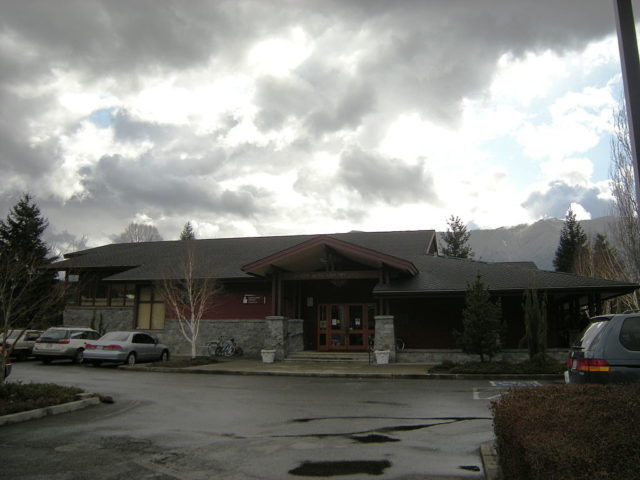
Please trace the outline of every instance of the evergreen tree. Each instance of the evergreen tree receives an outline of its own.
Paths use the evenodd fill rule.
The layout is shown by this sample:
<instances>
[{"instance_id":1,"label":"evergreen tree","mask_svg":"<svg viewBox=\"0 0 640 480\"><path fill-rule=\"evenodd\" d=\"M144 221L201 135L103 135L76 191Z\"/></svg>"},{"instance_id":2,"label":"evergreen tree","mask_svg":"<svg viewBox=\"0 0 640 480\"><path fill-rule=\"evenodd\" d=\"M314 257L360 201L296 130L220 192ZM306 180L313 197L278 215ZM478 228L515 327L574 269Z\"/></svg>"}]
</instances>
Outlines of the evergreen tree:
<instances>
[{"instance_id":1,"label":"evergreen tree","mask_svg":"<svg viewBox=\"0 0 640 480\"><path fill-rule=\"evenodd\" d=\"M0 220L0 248L3 253L10 252L18 260L24 261L34 256L43 261L45 260L49 252L48 248L41 238L41 236L48 226L48 221L40 215L40 211L30 195L25 194L11 210L7 217L6 221Z\"/></svg>"},{"instance_id":2,"label":"evergreen tree","mask_svg":"<svg viewBox=\"0 0 640 480\"><path fill-rule=\"evenodd\" d=\"M11 210L5 221L0 221L0 313L2 317L2 323L5 328L44 327L61 314L63 306L55 271L41 268L55 260L49 254L49 249L41 237L48 225L47 219L42 216L39 209L30 195L25 194Z\"/></svg>"},{"instance_id":3,"label":"evergreen tree","mask_svg":"<svg viewBox=\"0 0 640 480\"><path fill-rule=\"evenodd\" d=\"M447 222L448 226L446 233L443 234L443 240L446 245L442 250L443 254L451 257L464 258L473 258L473 252L468 243L470 236L466 226L459 217L451 215Z\"/></svg>"},{"instance_id":4,"label":"evergreen tree","mask_svg":"<svg viewBox=\"0 0 640 480\"><path fill-rule=\"evenodd\" d=\"M528 349L530 359L533 360L538 355L543 355L546 353L547 339L547 299L546 294L539 296L534 279L531 280L529 288L524 293L523 307L525 326L525 338Z\"/></svg>"},{"instance_id":5,"label":"evergreen tree","mask_svg":"<svg viewBox=\"0 0 640 480\"><path fill-rule=\"evenodd\" d=\"M560 239L553 263L556 271L572 273L575 271L574 267L578 256L583 254L583 250L587 245L587 237L571 208L566 213L565 222L561 231Z\"/></svg>"},{"instance_id":6,"label":"evergreen tree","mask_svg":"<svg viewBox=\"0 0 640 480\"><path fill-rule=\"evenodd\" d=\"M453 332L458 344L466 353L479 354L483 363L486 355L490 359L501 350L500 342L501 322L502 312L500 302L491 302L490 293L478 275L475 281L468 286L465 298L465 305L463 311L463 330Z\"/></svg>"},{"instance_id":7,"label":"evergreen tree","mask_svg":"<svg viewBox=\"0 0 640 480\"><path fill-rule=\"evenodd\" d=\"M196 239L191 222L189 220L184 226L182 231L180 235L180 240L194 240Z\"/></svg>"}]
</instances>

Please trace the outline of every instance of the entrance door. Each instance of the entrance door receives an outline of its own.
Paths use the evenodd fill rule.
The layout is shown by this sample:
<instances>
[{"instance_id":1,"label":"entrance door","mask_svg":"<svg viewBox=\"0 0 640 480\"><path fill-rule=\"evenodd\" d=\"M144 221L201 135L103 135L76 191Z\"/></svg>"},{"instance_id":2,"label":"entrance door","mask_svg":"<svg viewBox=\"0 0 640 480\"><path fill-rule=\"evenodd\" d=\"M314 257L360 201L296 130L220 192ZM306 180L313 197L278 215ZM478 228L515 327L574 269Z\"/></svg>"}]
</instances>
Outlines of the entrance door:
<instances>
[{"instance_id":1,"label":"entrance door","mask_svg":"<svg viewBox=\"0 0 640 480\"><path fill-rule=\"evenodd\" d=\"M366 350L369 336L373 335L375 327L374 322L374 304L319 304L318 309L318 350Z\"/></svg>"}]
</instances>

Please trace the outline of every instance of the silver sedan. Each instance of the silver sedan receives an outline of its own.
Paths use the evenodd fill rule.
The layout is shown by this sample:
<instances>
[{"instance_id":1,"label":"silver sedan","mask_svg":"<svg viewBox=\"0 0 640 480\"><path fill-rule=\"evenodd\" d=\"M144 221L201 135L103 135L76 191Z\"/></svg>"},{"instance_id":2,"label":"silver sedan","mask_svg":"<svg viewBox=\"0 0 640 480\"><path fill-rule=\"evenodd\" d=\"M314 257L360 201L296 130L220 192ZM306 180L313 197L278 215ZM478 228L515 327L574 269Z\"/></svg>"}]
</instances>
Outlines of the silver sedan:
<instances>
[{"instance_id":1,"label":"silver sedan","mask_svg":"<svg viewBox=\"0 0 640 480\"><path fill-rule=\"evenodd\" d=\"M160 343L149 334L141 332L119 331L113 331L105 334L96 341L88 342L85 345L84 356L84 361L97 366L104 362L115 363L124 363L129 365L133 365L139 362L152 361L167 361L169 358L169 350L167 346Z\"/></svg>"}]
</instances>

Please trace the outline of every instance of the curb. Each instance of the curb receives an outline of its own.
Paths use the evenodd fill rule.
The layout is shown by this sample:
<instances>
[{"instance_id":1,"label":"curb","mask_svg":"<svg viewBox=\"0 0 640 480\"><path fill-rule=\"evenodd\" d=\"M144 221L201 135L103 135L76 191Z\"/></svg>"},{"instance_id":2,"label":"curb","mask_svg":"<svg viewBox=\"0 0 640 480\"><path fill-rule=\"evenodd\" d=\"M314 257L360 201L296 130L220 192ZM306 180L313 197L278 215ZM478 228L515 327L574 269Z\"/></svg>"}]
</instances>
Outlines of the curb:
<instances>
[{"instance_id":1,"label":"curb","mask_svg":"<svg viewBox=\"0 0 640 480\"><path fill-rule=\"evenodd\" d=\"M90 396L90 397L75 401L47 407L0 416L0 427L11 424L18 423L30 420L79 410L93 405L97 405L101 403L100 398L96 395Z\"/></svg>"},{"instance_id":2,"label":"curb","mask_svg":"<svg viewBox=\"0 0 640 480\"><path fill-rule=\"evenodd\" d=\"M501 479L498 462L498 457L494 441L488 441L480 444L480 454L484 471L484 476L485 480L497 480Z\"/></svg>"},{"instance_id":3,"label":"curb","mask_svg":"<svg viewBox=\"0 0 640 480\"><path fill-rule=\"evenodd\" d=\"M254 370L210 369L192 368L132 366L119 366L123 370L163 373L181 373L223 375L287 376L292 377L339 378L371 378L394 379L441 380L494 380L498 379L527 380L561 380L565 377L561 374L541 374L537 375L531 374L447 374L443 373L435 374L426 373L422 374L384 373L352 372L316 372L294 371Z\"/></svg>"}]
</instances>

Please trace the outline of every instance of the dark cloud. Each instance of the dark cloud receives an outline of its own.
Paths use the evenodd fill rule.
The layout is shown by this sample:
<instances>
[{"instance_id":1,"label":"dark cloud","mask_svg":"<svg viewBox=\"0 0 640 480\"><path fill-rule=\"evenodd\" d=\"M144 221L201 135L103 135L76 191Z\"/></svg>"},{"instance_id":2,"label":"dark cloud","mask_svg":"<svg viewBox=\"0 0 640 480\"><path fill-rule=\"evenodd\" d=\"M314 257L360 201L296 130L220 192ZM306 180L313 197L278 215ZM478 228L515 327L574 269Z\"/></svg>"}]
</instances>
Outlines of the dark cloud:
<instances>
[{"instance_id":1,"label":"dark cloud","mask_svg":"<svg viewBox=\"0 0 640 480\"><path fill-rule=\"evenodd\" d=\"M251 186L243 186L236 190L224 189L207 177L182 176L176 175L176 169L163 169L161 163L148 156L137 159L129 159L116 155L102 157L95 167L89 167L82 170L84 194L75 198L73 202L83 204L88 207L116 210L127 218L139 211L154 212L158 217L164 215L184 215L193 212L207 212L246 218L265 211L269 195L265 190Z\"/></svg>"},{"instance_id":2,"label":"dark cloud","mask_svg":"<svg viewBox=\"0 0 640 480\"><path fill-rule=\"evenodd\" d=\"M325 107L319 108L310 115L307 122L311 129L316 134L322 134L341 130L345 128L356 129L361 123L364 116L374 110L376 103L376 95L372 86L364 82L349 82L341 92L334 91L332 96L325 99Z\"/></svg>"},{"instance_id":3,"label":"dark cloud","mask_svg":"<svg viewBox=\"0 0 640 480\"><path fill-rule=\"evenodd\" d=\"M0 165L6 184L0 186L0 206L12 206L4 197L16 195L23 186L45 185L66 159L64 145L88 118L73 118L74 113L61 108L58 88L68 88L70 93L105 90L104 95L125 103L152 80L176 79L176 83L207 66L212 82L231 72L243 75L248 53L257 41L273 37L288 37L295 27L305 31L313 48L289 78L255 77L256 124L262 132L277 131L291 118L303 129L285 148L276 142L230 146L223 144L230 131L244 120L242 111L226 111L211 132L204 132L193 125L177 126L139 119L129 105L112 105L102 127L112 129L116 140L125 145L122 150L95 152L96 165L85 159L67 161L65 172L79 161L76 177L85 190L63 203L66 194L53 185L40 198L54 220L72 232L94 234L86 224L93 221L95 231L120 223L110 234L121 230L134 214L194 218L200 211L219 218L223 224L264 214L272 202L268 186L244 185L229 190L219 183L250 173L278 174L300 168L317 151L341 152L353 142L340 135L347 133L378 140L387 123L401 112L415 112L436 122L456 122L461 100L479 95L491 82L497 59L506 52L518 56L532 50L581 48L587 42L615 31L612 3L599 0L429 0L318 0L147 0L125 1L103 0L0 0ZM432 180L422 164L410 165L355 148L343 156L336 185L358 193L363 200L385 202L392 205L421 200L436 202ZM571 196L565 187L556 186L546 195L532 195L525 207L537 212L547 207L559 211ZM590 190L577 200L595 216L601 203ZM296 188L308 187L310 196L327 190L302 173ZM338 218L361 220L365 208L333 212ZM144 155L128 158L127 147L140 152L142 144L152 144Z\"/></svg>"},{"instance_id":4,"label":"dark cloud","mask_svg":"<svg viewBox=\"0 0 640 480\"><path fill-rule=\"evenodd\" d=\"M611 201L598 198L600 191L596 188L587 188L576 185L570 185L559 181L551 183L547 192L534 192L529 197L521 206L531 213L534 218L552 217L559 218L564 218L567 211L572 203L579 203L584 209L590 213L592 218L596 218L609 215L611 211Z\"/></svg>"},{"instance_id":5,"label":"dark cloud","mask_svg":"<svg viewBox=\"0 0 640 480\"><path fill-rule=\"evenodd\" d=\"M376 95L373 85L365 81L347 78L347 76L337 72L322 81L315 77L315 85L299 78L293 79L287 78L283 79L267 77L259 81L255 98L256 103L260 109L256 122L262 130L279 130L288 119L297 120L305 126L308 133L314 137L348 128L354 129L361 124L363 117L375 109L376 103Z\"/></svg>"},{"instance_id":6,"label":"dark cloud","mask_svg":"<svg viewBox=\"0 0 640 480\"><path fill-rule=\"evenodd\" d=\"M137 120L131 116L129 112L125 109L118 109L111 114L109 125L113 128L115 137L118 140L131 142L148 140L157 141L165 140L174 137L177 132L177 128L167 125Z\"/></svg>"},{"instance_id":7,"label":"dark cloud","mask_svg":"<svg viewBox=\"0 0 640 480\"><path fill-rule=\"evenodd\" d=\"M424 172L424 161L414 165L408 165L396 159L387 158L357 149L353 149L342 156L339 172L337 176L338 181L347 189L357 191L364 200L382 201L394 205L411 202L426 201L434 203L438 201L431 176Z\"/></svg>"},{"instance_id":8,"label":"dark cloud","mask_svg":"<svg viewBox=\"0 0 640 480\"><path fill-rule=\"evenodd\" d=\"M259 80L256 89L255 100L260 108L256 121L258 127L264 130L280 129L288 118L303 118L308 114L309 110L317 105L317 100L311 86L303 82L288 78L282 79L274 77L266 77Z\"/></svg>"}]
</instances>

